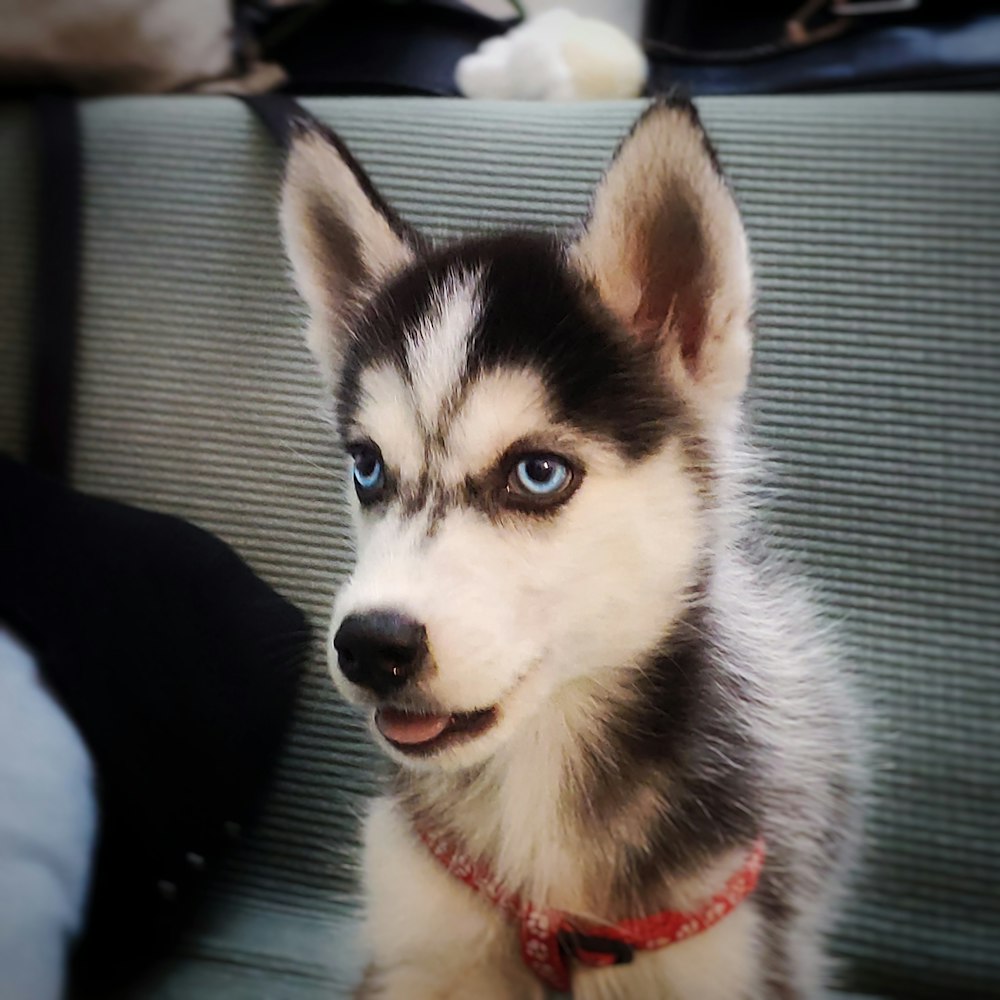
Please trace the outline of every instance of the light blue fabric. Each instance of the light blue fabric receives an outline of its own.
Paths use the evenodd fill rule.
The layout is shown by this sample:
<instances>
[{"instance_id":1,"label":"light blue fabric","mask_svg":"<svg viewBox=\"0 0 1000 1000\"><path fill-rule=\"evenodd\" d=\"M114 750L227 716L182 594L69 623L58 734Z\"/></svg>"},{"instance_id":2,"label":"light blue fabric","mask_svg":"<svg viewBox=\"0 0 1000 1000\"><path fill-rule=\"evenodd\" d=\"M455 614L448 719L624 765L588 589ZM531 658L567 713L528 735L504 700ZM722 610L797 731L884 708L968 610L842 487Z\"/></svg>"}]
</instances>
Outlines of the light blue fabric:
<instances>
[{"instance_id":1,"label":"light blue fabric","mask_svg":"<svg viewBox=\"0 0 1000 1000\"><path fill-rule=\"evenodd\" d=\"M91 760L78 732L41 683L34 658L6 627L0 624L0 999L5 1000L56 1000L63 994L67 951L81 924L96 829L97 814Z\"/></svg>"}]
</instances>

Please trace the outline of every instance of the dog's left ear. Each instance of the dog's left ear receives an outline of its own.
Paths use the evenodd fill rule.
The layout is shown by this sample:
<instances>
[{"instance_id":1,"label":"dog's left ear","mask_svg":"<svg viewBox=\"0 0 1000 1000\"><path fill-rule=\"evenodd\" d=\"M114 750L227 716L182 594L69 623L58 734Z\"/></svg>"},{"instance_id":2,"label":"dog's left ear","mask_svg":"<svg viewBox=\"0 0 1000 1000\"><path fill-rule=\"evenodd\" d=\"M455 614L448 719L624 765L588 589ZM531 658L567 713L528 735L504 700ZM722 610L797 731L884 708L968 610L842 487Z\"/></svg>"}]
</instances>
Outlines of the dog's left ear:
<instances>
[{"instance_id":1,"label":"dog's left ear","mask_svg":"<svg viewBox=\"0 0 1000 1000\"><path fill-rule=\"evenodd\" d=\"M306 339L328 378L334 382L358 315L380 284L413 261L422 241L418 234L402 220L384 200L342 141L332 131L313 123L300 128L294 133L288 155L282 194L281 219L285 246L297 286L312 314Z\"/></svg>"},{"instance_id":2,"label":"dog's left ear","mask_svg":"<svg viewBox=\"0 0 1000 1000\"><path fill-rule=\"evenodd\" d=\"M736 403L748 378L751 348L750 320L753 303L752 274L746 237L737 208L693 107L688 103L658 102L650 107L623 142L594 195L590 217L571 251L578 265L597 288L605 304L631 334L655 346L666 374L679 391L705 415L712 416Z\"/></svg>"}]
</instances>

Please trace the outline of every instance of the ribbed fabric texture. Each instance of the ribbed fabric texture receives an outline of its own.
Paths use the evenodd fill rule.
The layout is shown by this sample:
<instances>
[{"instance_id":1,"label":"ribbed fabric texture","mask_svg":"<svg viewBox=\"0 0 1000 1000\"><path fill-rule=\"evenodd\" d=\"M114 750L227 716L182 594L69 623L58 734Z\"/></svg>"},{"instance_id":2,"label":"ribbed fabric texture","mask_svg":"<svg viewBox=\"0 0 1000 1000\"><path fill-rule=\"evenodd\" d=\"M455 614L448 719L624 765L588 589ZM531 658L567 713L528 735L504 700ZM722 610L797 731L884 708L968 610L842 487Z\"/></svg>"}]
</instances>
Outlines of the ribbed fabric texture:
<instances>
[{"instance_id":1,"label":"ribbed fabric texture","mask_svg":"<svg viewBox=\"0 0 1000 1000\"><path fill-rule=\"evenodd\" d=\"M865 868L836 945L850 988L900 999L1000 995L1000 664L997 503L1000 474L996 381L1000 365L1000 100L991 96L716 98L699 103L744 208L759 276L758 340L752 403L760 443L771 455L771 524L780 547L806 568L841 625L875 721L875 780ZM314 615L320 636L332 595L352 563L342 463L300 331L303 316L287 281L275 224L280 155L245 107L222 98L159 98L94 102L84 106L87 212L73 478L81 488L186 516L234 544L260 574ZM345 995L357 958L339 934L349 925L356 823L376 767L356 719L333 696L319 643L301 712L267 820L228 873L223 898L188 947L203 962L178 966L145 996L310 997ZM506 224L565 228L579 217L608 156L641 107L633 102L566 106L359 99L306 102L343 135L386 195L410 221L438 238ZM15 447L22 433L15 403L23 347L18 304L4 297L0 321L0 447ZM15 241L31 229L24 218L0 233L0 287L19 289L26 276ZM4 212L26 183L18 154L0 159Z\"/></svg>"}]
</instances>

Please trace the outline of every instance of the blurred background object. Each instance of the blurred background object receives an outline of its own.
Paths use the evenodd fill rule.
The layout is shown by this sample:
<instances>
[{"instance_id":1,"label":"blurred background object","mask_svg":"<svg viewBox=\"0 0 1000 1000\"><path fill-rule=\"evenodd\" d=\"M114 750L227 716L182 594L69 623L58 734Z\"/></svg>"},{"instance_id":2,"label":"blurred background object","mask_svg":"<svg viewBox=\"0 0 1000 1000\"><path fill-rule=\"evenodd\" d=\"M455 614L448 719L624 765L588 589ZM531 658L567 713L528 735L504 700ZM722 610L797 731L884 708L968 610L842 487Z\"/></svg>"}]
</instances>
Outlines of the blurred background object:
<instances>
[{"instance_id":1,"label":"blurred background object","mask_svg":"<svg viewBox=\"0 0 1000 1000\"><path fill-rule=\"evenodd\" d=\"M669 80L687 86L694 94L769 93L797 91L914 90L995 88L1000 82L1000 17L995 4L974 0L811 0L807 2L771 0L737 6L713 0L658 3L650 2L644 32L648 52L654 65L654 86Z\"/></svg>"},{"instance_id":2,"label":"blurred background object","mask_svg":"<svg viewBox=\"0 0 1000 1000\"><path fill-rule=\"evenodd\" d=\"M82 93L142 93L183 91L252 92L281 89L300 94L460 94L455 72L461 60L492 40L491 56L467 60L465 92L479 96L526 96L552 99L618 97L636 90L639 62L624 39L632 39L649 60L648 91L662 91L679 84L695 95L884 89L903 90L995 88L1000 82L1000 17L995 4L974 0L768 0L740 6L718 0L581 0L564 3L528 0L238 0L3 0L3 31L0 35L0 85L7 87L56 86ZM502 83L496 69L497 39L525 21L545 25L545 41L519 27L516 84ZM561 16L571 62L554 60L551 36Z\"/></svg>"},{"instance_id":3,"label":"blurred background object","mask_svg":"<svg viewBox=\"0 0 1000 1000\"><path fill-rule=\"evenodd\" d=\"M582 17L564 8L555 8L523 20L505 34L484 41L475 52L460 59L456 68L456 80L462 94L469 98L570 100L575 99L618 99L635 98L643 92L648 70L644 55L636 42L613 24L596 18Z\"/></svg>"},{"instance_id":4,"label":"blurred background object","mask_svg":"<svg viewBox=\"0 0 1000 1000\"><path fill-rule=\"evenodd\" d=\"M240 32L231 0L58 0L4 0L0 38L0 78L9 85L62 87L84 93L153 93L195 88L204 83L261 74L249 33ZM262 74L260 86L265 89L280 83L280 73Z\"/></svg>"}]
</instances>

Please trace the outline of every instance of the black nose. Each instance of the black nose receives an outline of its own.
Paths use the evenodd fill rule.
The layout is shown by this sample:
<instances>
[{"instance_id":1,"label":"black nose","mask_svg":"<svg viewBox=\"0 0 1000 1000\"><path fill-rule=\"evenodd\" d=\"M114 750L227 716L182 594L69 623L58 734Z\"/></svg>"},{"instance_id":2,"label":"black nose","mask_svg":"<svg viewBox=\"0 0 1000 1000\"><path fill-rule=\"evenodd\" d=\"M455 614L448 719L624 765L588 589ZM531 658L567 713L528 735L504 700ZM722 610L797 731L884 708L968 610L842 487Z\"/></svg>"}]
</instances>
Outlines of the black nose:
<instances>
[{"instance_id":1,"label":"black nose","mask_svg":"<svg viewBox=\"0 0 1000 1000\"><path fill-rule=\"evenodd\" d=\"M426 646L426 632L421 624L402 614L390 611L372 611L347 616L341 624L333 640L342 674L351 682L369 689L377 695L385 696L402 687L416 674L425 658Z\"/></svg>"}]
</instances>

